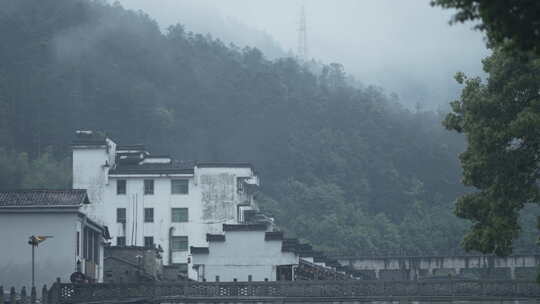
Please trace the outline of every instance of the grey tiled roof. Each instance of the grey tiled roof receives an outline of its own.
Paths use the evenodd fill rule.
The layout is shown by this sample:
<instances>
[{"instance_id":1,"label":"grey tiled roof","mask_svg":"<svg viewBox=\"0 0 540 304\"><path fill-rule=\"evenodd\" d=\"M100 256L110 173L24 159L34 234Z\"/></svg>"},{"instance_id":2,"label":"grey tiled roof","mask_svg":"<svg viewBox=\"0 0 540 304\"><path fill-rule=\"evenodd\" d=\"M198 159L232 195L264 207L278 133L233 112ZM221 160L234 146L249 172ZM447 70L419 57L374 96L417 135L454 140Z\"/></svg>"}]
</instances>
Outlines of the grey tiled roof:
<instances>
[{"instance_id":1,"label":"grey tiled roof","mask_svg":"<svg viewBox=\"0 0 540 304\"><path fill-rule=\"evenodd\" d=\"M175 162L177 161L169 163L158 163L136 164L118 164L114 169L109 171L109 174L113 175L118 174L184 174L193 174L194 170L193 163L189 162Z\"/></svg>"},{"instance_id":2,"label":"grey tiled roof","mask_svg":"<svg viewBox=\"0 0 540 304\"><path fill-rule=\"evenodd\" d=\"M252 164L245 162L217 162L185 161L173 160L169 155L161 156L153 156L146 152L143 153L144 147L143 145L121 145L117 146L117 151L126 150L140 151L142 152L131 153L123 152L117 153L116 164L109 172L110 175L149 174L194 174L194 167L207 168L250 168L254 170ZM144 159L151 159L154 158L171 158L171 162L167 163L144 163Z\"/></svg>"},{"instance_id":3,"label":"grey tiled roof","mask_svg":"<svg viewBox=\"0 0 540 304\"><path fill-rule=\"evenodd\" d=\"M190 253L195 254L209 254L209 248L207 247L197 247L191 246L190 249Z\"/></svg>"},{"instance_id":4,"label":"grey tiled roof","mask_svg":"<svg viewBox=\"0 0 540 304\"><path fill-rule=\"evenodd\" d=\"M275 240L283 240L284 235L283 232L279 231L274 231L270 232L266 232L265 235L265 239L266 241Z\"/></svg>"},{"instance_id":5,"label":"grey tiled roof","mask_svg":"<svg viewBox=\"0 0 540 304\"><path fill-rule=\"evenodd\" d=\"M254 168L252 164L247 162L216 162L200 161L196 163L196 166L202 168L250 168L254 171Z\"/></svg>"},{"instance_id":6,"label":"grey tiled roof","mask_svg":"<svg viewBox=\"0 0 540 304\"><path fill-rule=\"evenodd\" d=\"M85 131L77 131L76 134L75 138L72 143L73 146L100 146L105 145L107 144L106 140L107 136L106 135L99 132Z\"/></svg>"},{"instance_id":7,"label":"grey tiled roof","mask_svg":"<svg viewBox=\"0 0 540 304\"><path fill-rule=\"evenodd\" d=\"M223 231L266 231L268 227L269 226L265 223L257 223L253 224L223 224Z\"/></svg>"},{"instance_id":8,"label":"grey tiled roof","mask_svg":"<svg viewBox=\"0 0 540 304\"><path fill-rule=\"evenodd\" d=\"M0 208L13 207L75 207L89 203L86 190L78 189L69 189L67 190L21 190L0 192Z\"/></svg>"},{"instance_id":9,"label":"grey tiled roof","mask_svg":"<svg viewBox=\"0 0 540 304\"><path fill-rule=\"evenodd\" d=\"M144 144L133 144L129 145L117 145L116 148L117 152L119 150L128 150L145 151L146 149L146 148Z\"/></svg>"},{"instance_id":10,"label":"grey tiled roof","mask_svg":"<svg viewBox=\"0 0 540 304\"><path fill-rule=\"evenodd\" d=\"M300 245L298 239L294 238L284 238L282 244L282 252L295 252L296 246Z\"/></svg>"},{"instance_id":11,"label":"grey tiled roof","mask_svg":"<svg viewBox=\"0 0 540 304\"><path fill-rule=\"evenodd\" d=\"M206 241L209 242L224 242L225 240L225 235L223 234L207 234L206 237Z\"/></svg>"}]
</instances>

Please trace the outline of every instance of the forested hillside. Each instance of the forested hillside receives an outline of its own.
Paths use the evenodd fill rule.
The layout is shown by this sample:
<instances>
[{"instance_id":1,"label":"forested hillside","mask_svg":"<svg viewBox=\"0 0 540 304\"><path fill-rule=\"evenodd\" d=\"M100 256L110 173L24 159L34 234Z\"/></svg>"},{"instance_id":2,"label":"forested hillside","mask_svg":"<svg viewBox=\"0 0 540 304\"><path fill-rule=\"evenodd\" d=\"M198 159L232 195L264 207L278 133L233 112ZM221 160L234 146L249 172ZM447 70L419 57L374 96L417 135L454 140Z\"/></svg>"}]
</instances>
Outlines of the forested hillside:
<instances>
[{"instance_id":1,"label":"forested hillside","mask_svg":"<svg viewBox=\"0 0 540 304\"><path fill-rule=\"evenodd\" d=\"M460 185L458 155L464 148L464 138L444 130L440 124L442 114L406 111L381 90L373 87L358 89L348 85L344 68L338 64L328 64L317 76L302 64L291 58L269 61L258 49L229 47L216 39L191 33L178 24L163 34L156 23L147 16L99 2L67 0L0 0L0 188L69 186L69 144L75 129L103 130L120 143L145 143L154 153L167 153L184 160L251 161L258 169L263 185L259 200L262 208L274 215L278 224L288 232L310 241L317 247L338 254L445 254L457 251L466 225L452 214L453 200L466 190ZM534 248L534 232L529 232L518 246L523 250Z\"/></svg>"}]
</instances>

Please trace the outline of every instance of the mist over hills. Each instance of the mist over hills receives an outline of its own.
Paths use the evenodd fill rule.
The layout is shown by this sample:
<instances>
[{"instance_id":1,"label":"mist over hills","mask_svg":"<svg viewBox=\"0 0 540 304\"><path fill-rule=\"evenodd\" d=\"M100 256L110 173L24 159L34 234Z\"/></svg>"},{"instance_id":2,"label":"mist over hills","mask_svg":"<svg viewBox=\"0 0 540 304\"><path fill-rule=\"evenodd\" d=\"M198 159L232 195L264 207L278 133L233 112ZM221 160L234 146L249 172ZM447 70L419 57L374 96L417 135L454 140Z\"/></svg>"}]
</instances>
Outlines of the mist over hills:
<instances>
[{"instance_id":1,"label":"mist over hills","mask_svg":"<svg viewBox=\"0 0 540 304\"><path fill-rule=\"evenodd\" d=\"M207 33L228 43L233 42L241 47L248 46L260 48L269 59L294 55L297 48L300 4L305 6L307 18L307 35L310 58L329 63L333 62L343 64L348 74L355 78L355 82L364 86L375 85L388 92L397 94L399 103L410 109L448 110L448 102L459 97L460 87L452 78L459 70L470 75L484 76L480 60L490 54L484 44L482 33L471 30L473 24L448 26L448 21L453 12L431 7L428 0L400 2L389 0L365 1L347 0L333 1L319 0L301 1L279 0L270 1L244 0L162 0L158 2L142 0L119 0L128 8L142 10L157 20L162 28L178 23L185 25L188 30L203 34Z\"/></svg>"},{"instance_id":2,"label":"mist over hills","mask_svg":"<svg viewBox=\"0 0 540 304\"><path fill-rule=\"evenodd\" d=\"M220 11L203 1L194 2L190 1L160 1L160 4L149 5L148 1L142 0L125 0L119 2L127 8L137 10L141 10L157 20L164 33L169 26L179 23L185 26L187 30L206 35L208 34L222 41L226 44L232 43L241 48L248 46L258 48L264 53L267 58L274 59L293 55L288 53L269 33L248 26L237 19L230 16L224 16Z\"/></svg>"},{"instance_id":3,"label":"mist over hills","mask_svg":"<svg viewBox=\"0 0 540 304\"><path fill-rule=\"evenodd\" d=\"M270 59L258 49L234 47L177 25L163 32L158 23L145 14L124 9L121 5L79 0L59 0L44 2L38 0L0 1L0 33L4 40L0 47L0 189L27 187L67 187L69 182L69 144L75 129L104 130L121 143L145 143L153 153L169 153L182 160L251 161L259 170L263 184L258 200L263 209L274 216L283 229L332 254L445 254L459 251L459 243L466 224L452 215L454 198L465 191L459 180L460 171L457 156L464 148L464 138L441 128L441 114L428 111L411 111L397 104L396 99L375 86L354 87L349 84L344 67L338 64L323 65L316 75L309 67L292 58ZM527 250L534 246L535 232L526 231L520 249Z\"/></svg>"}]
</instances>

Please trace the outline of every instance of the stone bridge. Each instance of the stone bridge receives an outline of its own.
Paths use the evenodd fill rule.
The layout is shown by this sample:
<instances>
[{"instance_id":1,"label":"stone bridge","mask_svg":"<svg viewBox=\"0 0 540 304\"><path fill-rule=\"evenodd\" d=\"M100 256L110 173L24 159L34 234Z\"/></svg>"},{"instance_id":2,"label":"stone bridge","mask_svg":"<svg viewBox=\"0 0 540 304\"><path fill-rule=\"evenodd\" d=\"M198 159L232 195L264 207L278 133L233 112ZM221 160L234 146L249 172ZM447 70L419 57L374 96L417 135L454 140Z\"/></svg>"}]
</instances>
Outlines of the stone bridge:
<instances>
[{"instance_id":1,"label":"stone bridge","mask_svg":"<svg viewBox=\"0 0 540 304\"><path fill-rule=\"evenodd\" d=\"M379 281L350 280L346 281L311 281L277 282L205 282L161 283L138 285L113 285L109 284L81 285L55 283L51 289L48 304L111 303L172 303L176 304L189 303L367 303L371 302L428 303L441 302L480 303L535 303L540 297L540 286L534 281L507 280L501 281L450 280L438 281Z\"/></svg>"}]
</instances>

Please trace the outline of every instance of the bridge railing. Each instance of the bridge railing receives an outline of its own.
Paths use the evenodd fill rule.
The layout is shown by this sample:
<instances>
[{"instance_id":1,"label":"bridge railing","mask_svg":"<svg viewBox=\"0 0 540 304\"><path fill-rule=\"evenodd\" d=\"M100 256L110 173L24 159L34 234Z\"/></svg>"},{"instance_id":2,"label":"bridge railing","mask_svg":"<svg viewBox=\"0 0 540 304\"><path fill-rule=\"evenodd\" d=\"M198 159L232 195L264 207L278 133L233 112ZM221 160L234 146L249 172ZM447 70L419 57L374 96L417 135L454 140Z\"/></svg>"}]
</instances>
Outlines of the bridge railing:
<instances>
[{"instance_id":1,"label":"bridge railing","mask_svg":"<svg viewBox=\"0 0 540 304\"><path fill-rule=\"evenodd\" d=\"M404 297L498 297L524 298L540 297L540 285L533 281L498 281L447 280L443 281L306 281L284 282L196 282L174 283L124 284L99 284L85 285L57 283L53 286L52 291L57 293L58 304L73 303L102 302L111 300L134 299L161 299L185 297L225 298L230 297L326 297L353 298Z\"/></svg>"}]
</instances>

